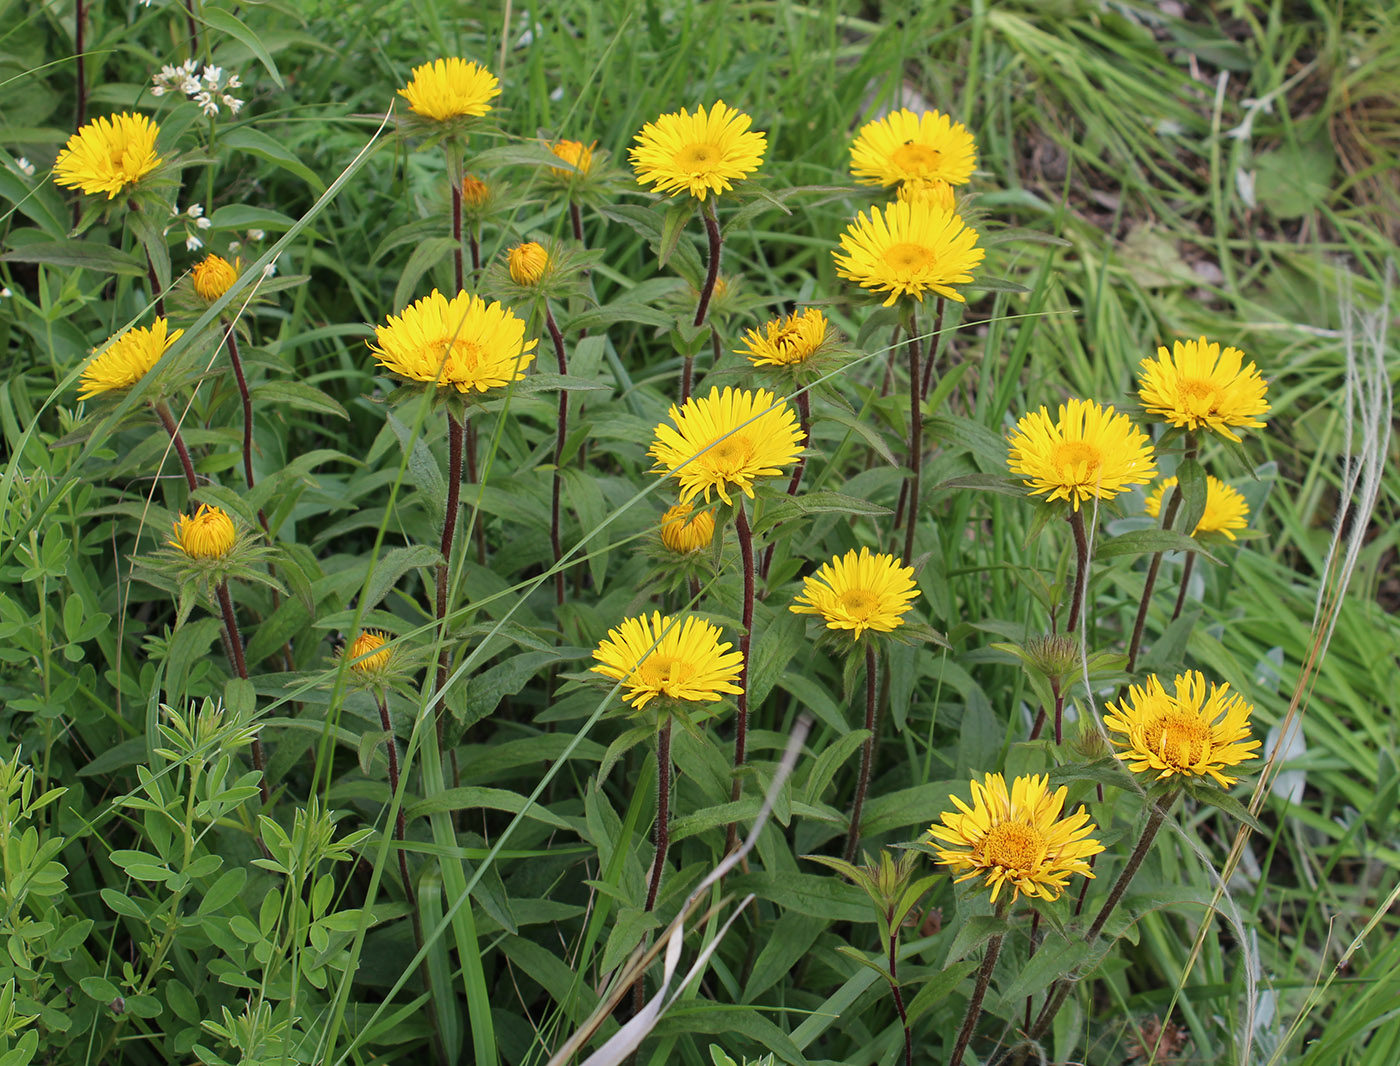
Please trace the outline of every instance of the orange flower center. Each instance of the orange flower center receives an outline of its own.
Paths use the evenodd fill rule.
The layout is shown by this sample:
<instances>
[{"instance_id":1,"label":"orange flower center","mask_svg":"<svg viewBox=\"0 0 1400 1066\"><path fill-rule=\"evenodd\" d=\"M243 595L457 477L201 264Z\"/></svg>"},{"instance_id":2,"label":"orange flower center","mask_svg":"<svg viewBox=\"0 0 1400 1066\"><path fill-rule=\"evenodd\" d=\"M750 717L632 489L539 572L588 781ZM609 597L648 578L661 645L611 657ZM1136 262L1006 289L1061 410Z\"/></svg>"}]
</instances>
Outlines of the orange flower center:
<instances>
[{"instance_id":1,"label":"orange flower center","mask_svg":"<svg viewBox=\"0 0 1400 1066\"><path fill-rule=\"evenodd\" d=\"M893 153L891 158L895 165L903 169L917 172L937 167L941 159L941 152L929 146L910 142L899 146Z\"/></svg>"},{"instance_id":2,"label":"orange flower center","mask_svg":"<svg viewBox=\"0 0 1400 1066\"><path fill-rule=\"evenodd\" d=\"M1056 446L1053 456L1054 465L1057 470L1077 476L1081 470L1087 475L1098 470L1102 462L1102 455L1097 447L1082 441L1067 441Z\"/></svg>"},{"instance_id":3,"label":"orange flower center","mask_svg":"<svg viewBox=\"0 0 1400 1066\"><path fill-rule=\"evenodd\" d=\"M850 589L843 592L839 598L842 605L852 616L862 620L866 619L874 612L878 605L878 599L874 593L864 589Z\"/></svg>"},{"instance_id":4,"label":"orange flower center","mask_svg":"<svg viewBox=\"0 0 1400 1066\"><path fill-rule=\"evenodd\" d=\"M436 362L444 365L444 375L451 377L450 373L454 366L464 369L475 366L479 360L482 348L474 342L460 339L444 338L433 343L430 347Z\"/></svg>"},{"instance_id":5,"label":"orange flower center","mask_svg":"<svg viewBox=\"0 0 1400 1066\"><path fill-rule=\"evenodd\" d=\"M1216 386L1208 380L1194 379L1183 379L1178 385L1178 402L1182 408L1196 415L1204 415L1215 409L1219 392Z\"/></svg>"},{"instance_id":6,"label":"orange flower center","mask_svg":"<svg viewBox=\"0 0 1400 1066\"><path fill-rule=\"evenodd\" d=\"M909 242L903 242L892 245L885 253L885 263L897 273L909 273L932 266L935 257L930 249L922 245Z\"/></svg>"},{"instance_id":7,"label":"orange flower center","mask_svg":"<svg viewBox=\"0 0 1400 1066\"><path fill-rule=\"evenodd\" d=\"M638 670L641 681L648 687L660 691L666 690L669 686L688 681L695 671L692 664L678 657L652 654L641 665Z\"/></svg>"},{"instance_id":8,"label":"orange flower center","mask_svg":"<svg viewBox=\"0 0 1400 1066\"><path fill-rule=\"evenodd\" d=\"M674 159L674 163L679 169L694 171L707 169L715 164L720 158L721 153L715 145L704 143L688 144L678 152Z\"/></svg>"},{"instance_id":9,"label":"orange flower center","mask_svg":"<svg viewBox=\"0 0 1400 1066\"><path fill-rule=\"evenodd\" d=\"M985 863L1012 871L1025 871L1033 869L1043 858L1045 849L1044 839L1034 827L1020 822L1006 822L993 827L981 841L980 851Z\"/></svg>"},{"instance_id":10,"label":"orange flower center","mask_svg":"<svg viewBox=\"0 0 1400 1066\"><path fill-rule=\"evenodd\" d=\"M1146 747L1161 757L1164 761L1181 768L1188 768L1196 765L1210 752L1211 736L1209 727L1199 716L1178 712L1170 712L1159 715L1146 726Z\"/></svg>"}]
</instances>

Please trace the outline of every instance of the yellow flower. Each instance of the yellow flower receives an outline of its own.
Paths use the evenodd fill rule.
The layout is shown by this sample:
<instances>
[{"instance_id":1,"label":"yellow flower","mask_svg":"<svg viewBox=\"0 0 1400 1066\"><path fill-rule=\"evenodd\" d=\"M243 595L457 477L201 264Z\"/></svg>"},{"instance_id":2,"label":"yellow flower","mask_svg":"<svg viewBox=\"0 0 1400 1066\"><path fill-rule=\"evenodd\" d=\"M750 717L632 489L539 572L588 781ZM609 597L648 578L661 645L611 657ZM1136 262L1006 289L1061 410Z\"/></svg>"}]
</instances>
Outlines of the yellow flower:
<instances>
[{"instance_id":1,"label":"yellow flower","mask_svg":"<svg viewBox=\"0 0 1400 1066\"><path fill-rule=\"evenodd\" d=\"M629 152L639 185L655 185L655 191L673 196L685 191L704 202L708 192L721 193L730 189L733 182L745 178L761 165L766 148L766 134L750 131L751 118L719 101L707 113L703 105L692 115L682 108L679 113L662 114L654 123L648 123L634 139L637 143Z\"/></svg>"},{"instance_id":2,"label":"yellow flower","mask_svg":"<svg viewBox=\"0 0 1400 1066\"><path fill-rule=\"evenodd\" d=\"M545 248L537 242L525 242L509 250L508 257L508 265L510 276L515 283L522 286L533 286L543 278L550 265L550 257Z\"/></svg>"},{"instance_id":3,"label":"yellow flower","mask_svg":"<svg viewBox=\"0 0 1400 1066\"><path fill-rule=\"evenodd\" d=\"M537 340L524 341L525 323L497 301L488 305L479 297L462 291L450 300L436 289L403 311L401 316L388 315L386 325L375 327L378 344L369 346L379 356L378 363L403 378L457 389L460 393L483 392L521 379L532 360Z\"/></svg>"},{"instance_id":4,"label":"yellow flower","mask_svg":"<svg viewBox=\"0 0 1400 1066\"><path fill-rule=\"evenodd\" d=\"M1222 533L1231 540L1236 540L1234 531L1246 529L1249 509L1244 497L1239 491L1212 475L1208 475L1205 510L1192 533ZM1159 483L1146 498L1145 507L1147 514L1154 518L1159 517L1161 506L1166 490L1178 485L1177 477L1170 477Z\"/></svg>"},{"instance_id":5,"label":"yellow flower","mask_svg":"<svg viewBox=\"0 0 1400 1066\"><path fill-rule=\"evenodd\" d=\"M486 183L478 179L475 175L469 173L464 175L462 182L462 192L463 206L468 209L480 209L488 202L490 195L490 188Z\"/></svg>"},{"instance_id":6,"label":"yellow flower","mask_svg":"<svg viewBox=\"0 0 1400 1066\"><path fill-rule=\"evenodd\" d=\"M857 282L863 288L890 292L883 305L891 306L900 295L912 295L921 301L927 290L963 303L966 299L952 286L973 280L970 272L982 262L986 251L977 247L978 231L964 225L960 216L941 209L925 199L915 202L898 201L881 210L877 205L869 208L869 217L862 211L839 238L843 252L833 252L838 276Z\"/></svg>"},{"instance_id":7,"label":"yellow flower","mask_svg":"<svg viewBox=\"0 0 1400 1066\"><path fill-rule=\"evenodd\" d=\"M351 663L351 669L363 675L378 673L388 666L394 654L393 649L386 646L388 638L384 632L373 630L361 631L346 651L346 657Z\"/></svg>"},{"instance_id":8,"label":"yellow flower","mask_svg":"<svg viewBox=\"0 0 1400 1066\"><path fill-rule=\"evenodd\" d=\"M925 201L946 212L953 213L956 209L955 197L952 185L943 180L909 179L900 183L896 194L900 201L909 202Z\"/></svg>"},{"instance_id":9,"label":"yellow flower","mask_svg":"<svg viewBox=\"0 0 1400 1066\"><path fill-rule=\"evenodd\" d=\"M211 303L222 297L238 278L242 260L237 260L232 264L218 255L211 254L194 266L192 273L193 286L198 296L207 302Z\"/></svg>"},{"instance_id":10,"label":"yellow flower","mask_svg":"<svg viewBox=\"0 0 1400 1066\"><path fill-rule=\"evenodd\" d=\"M1242 368L1244 356L1239 349L1212 343L1203 337L1195 341L1175 341L1172 352L1160 346L1156 358L1142 360L1139 394L1148 413L1174 426L1194 430L1202 426L1236 442L1240 440L1231 427L1259 428L1265 424L1257 418L1271 410L1266 398L1267 384L1252 361Z\"/></svg>"},{"instance_id":11,"label":"yellow flower","mask_svg":"<svg viewBox=\"0 0 1400 1066\"><path fill-rule=\"evenodd\" d=\"M597 142L586 145L579 141L567 140L558 140L549 145L550 151L558 158L568 164L570 168L551 168L552 174L559 179L567 180L577 176L587 177L591 171L593 160L593 150Z\"/></svg>"},{"instance_id":12,"label":"yellow flower","mask_svg":"<svg viewBox=\"0 0 1400 1066\"><path fill-rule=\"evenodd\" d=\"M654 612L649 620L645 615L625 620L619 627L610 630L593 654L599 664L590 670L623 682L623 699L639 710L657 696L693 702L718 702L724 694L740 694L737 682L744 662L741 652L730 652L731 643L720 643L721 629L701 619L689 615L681 622Z\"/></svg>"},{"instance_id":13,"label":"yellow flower","mask_svg":"<svg viewBox=\"0 0 1400 1066\"><path fill-rule=\"evenodd\" d=\"M96 356L81 374L79 399L83 400L106 391L130 387L140 381L143 376L154 367L164 353L184 332L180 328L168 333L168 322L164 317L157 317L149 328L135 327L111 340L106 349Z\"/></svg>"},{"instance_id":14,"label":"yellow flower","mask_svg":"<svg viewBox=\"0 0 1400 1066\"><path fill-rule=\"evenodd\" d=\"M201 504L193 517L181 514L173 526L174 539L166 543L179 550L191 559L220 559L226 556L233 547L237 538L237 532L233 522L228 514L216 506Z\"/></svg>"},{"instance_id":15,"label":"yellow flower","mask_svg":"<svg viewBox=\"0 0 1400 1066\"><path fill-rule=\"evenodd\" d=\"M439 60L414 68L411 79L406 88L396 91L408 100L411 112L441 122L458 117L480 117L492 109L491 100L500 94L499 80L479 64L454 57Z\"/></svg>"},{"instance_id":16,"label":"yellow flower","mask_svg":"<svg viewBox=\"0 0 1400 1066\"><path fill-rule=\"evenodd\" d=\"M1051 900L1058 899L1072 874L1094 877L1088 858L1105 850L1101 844L1088 836L1096 829L1083 805L1070 817L1060 818L1068 788L1062 787L1052 794L1048 787L1048 776L1015 777L1009 792L1002 774L986 774L984 783L971 782L972 807L950 795L959 812L943 812L941 824L929 828L929 838L954 846L938 849L938 863L966 872L955 879L960 882L983 874L990 890L993 903L1004 886L1011 885L1014 900L1021 894Z\"/></svg>"},{"instance_id":17,"label":"yellow flower","mask_svg":"<svg viewBox=\"0 0 1400 1066\"><path fill-rule=\"evenodd\" d=\"M660 530L662 542L671 551L684 554L700 550L709 546L712 542L715 526L713 513L709 511L692 514L693 508L691 503L683 502L670 507L662 516Z\"/></svg>"},{"instance_id":18,"label":"yellow flower","mask_svg":"<svg viewBox=\"0 0 1400 1066\"><path fill-rule=\"evenodd\" d=\"M731 503L730 490L736 488L752 498L755 478L779 475L801 455L804 436L793 410L771 392L712 388L708 397L689 397L682 408L671 405L669 415L675 426L662 423L655 428L655 439L648 453L656 459L655 472L666 472L680 481L680 501L687 502L702 492L708 503L712 489L727 503Z\"/></svg>"},{"instance_id":19,"label":"yellow flower","mask_svg":"<svg viewBox=\"0 0 1400 1066\"><path fill-rule=\"evenodd\" d=\"M1067 499L1077 511L1082 502L1091 498L1110 499L1134 485L1149 483L1157 473L1149 437L1133 426L1128 417L1090 401L1072 399L1059 407L1059 419L1053 422L1045 406L1021 418L1009 440L1010 447L1008 463L1012 473L1021 476L1031 495L1045 495L1047 500Z\"/></svg>"},{"instance_id":20,"label":"yellow flower","mask_svg":"<svg viewBox=\"0 0 1400 1066\"><path fill-rule=\"evenodd\" d=\"M964 126L937 111L916 114L905 108L863 126L851 147L851 170L861 184L886 186L912 180L939 180L955 186L969 181L976 164L975 139Z\"/></svg>"},{"instance_id":21,"label":"yellow flower","mask_svg":"<svg viewBox=\"0 0 1400 1066\"><path fill-rule=\"evenodd\" d=\"M739 354L746 354L752 365L759 366L798 366L806 362L821 346L825 340L828 323L824 315L814 307L801 312L796 312L784 319L769 320L763 332L747 329L743 340L744 348Z\"/></svg>"},{"instance_id":22,"label":"yellow flower","mask_svg":"<svg viewBox=\"0 0 1400 1066\"><path fill-rule=\"evenodd\" d=\"M913 569L902 565L901 560L887 554L872 555L867 547L862 547L857 555L855 549L822 565L814 576L804 577L804 589L790 608L791 613L821 615L829 630L851 630L852 640L859 640L866 630L884 633L900 626L918 593L913 578Z\"/></svg>"},{"instance_id":23,"label":"yellow flower","mask_svg":"<svg viewBox=\"0 0 1400 1066\"><path fill-rule=\"evenodd\" d=\"M1189 672L1175 676L1174 694L1168 694L1155 674L1149 677L1145 686L1130 686L1128 699L1110 707L1103 720L1109 732L1123 735L1110 738L1122 751L1117 754L1135 772L1155 773L1157 781L1179 774L1186 777L1210 777L1227 788L1237 779L1220 771L1255 758L1260 741L1249 739L1252 708L1239 694L1229 692L1229 684L1208 685L1200 672Z\"/></svg>"},{"instance_id":24,"label":"yellow flower","mask_svg":"<svg viewBox=\"0 0 1400 1066\"><path fill-rule=\"evenodd\" d=\"M86 194L106 193L109 200L156 168L162 160L154 150L159 127L146 116L124 112L118 115L98 118L86 124L71 136L57 157L54 168L55 182L60 186L79 189Z\"/></svg>"}]
</instances>

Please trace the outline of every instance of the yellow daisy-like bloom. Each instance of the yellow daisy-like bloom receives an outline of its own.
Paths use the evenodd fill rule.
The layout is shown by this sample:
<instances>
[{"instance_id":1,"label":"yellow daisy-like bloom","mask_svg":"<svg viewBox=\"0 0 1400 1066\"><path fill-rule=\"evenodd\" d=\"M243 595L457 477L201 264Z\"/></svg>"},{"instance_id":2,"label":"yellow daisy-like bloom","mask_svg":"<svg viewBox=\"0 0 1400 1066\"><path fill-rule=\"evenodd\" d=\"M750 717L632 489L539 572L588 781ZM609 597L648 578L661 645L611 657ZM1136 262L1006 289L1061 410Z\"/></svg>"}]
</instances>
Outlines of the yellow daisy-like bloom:
<instances>
[{"instance_id":1,"label":"yellow daisy-like bloom","mask_svg":"<svg viewBox=\"0 0 1400 1066\"><path fill-rule=\"evenodd\" d=\"M756 330L746 330L743 340L744 348L737 353L746 355L754 366L799 366L807 361L824 343L828 326L827 318L817 309L810 308L780 319L773 319L766 323L762 333Z\"/></svg>"},{"instance_id":2,"label":"yellow daisy-like bloom","mask_svg":"<svg viewBox=\"0 0 1400 1066\"><path fill-rule=\"evenodd\" d=\"M701 492L708 503L712 488L726 504L732 502L730 490L737 488L752 499L754 479L782 474L801 454L804 436L793 409L770 392L712 388L708 397L690 397L679 410L673 403L668 413L675 427L662 423L655 428L655 439L648 453L657 460L654 472L666 472L680 481L680 502L688 502Z\"/></svg>"},{"instance_id":3,"label":"yellow daisy-like bloom","mask_svg":"<svg viewBox=\"0 0 1400 1066\"><path fill-rule=\"evenodd\" d=\"M79 399L83 400L107 391L129 387L139 382L144 375L153 368L167 349L183 334L183 330L168 331L168 320L158 316L149 328L134 327L112 340L108 347L93 359L81 374Z\"/></svg>"},{"instance_id":4,"label":"yellow daisy-like bloom","mask_svg":"<svg viewBox=\"0 0 1400 1066\"><path fill-rule=\"evenodd\" d=\"M459 117L480 117L492 109L491 100L501 93L498 79L480 64L453 57L439 60L414 68L409 85L396 91L407 100L411 111L426 118L443 121Z\"/></svg>"},{"instance_id":5,"label":"yellow daisy-like bloom","mask_svg":"<svg viewBox=\"0 0 1400 1066\"><path fill-rule=\"evenodd\" d=\"M378 345L370 344L381 365L403 378L457 389L460 393L483 392L521 379L534 357L535 339L524 341L525 323L509 309L496 302L487 305L482 298L462 291L450 300L436 289L403 311L401 316L388 316L386 324L375 328Z\"/></svg>"},{"instance_id":6,"label":"yellow daisy-like bloom","mask_svg":"<svg viewBox=\"0 0 1400 1066\"><path fill-rule=\"evenodd\" d=\"M509 250L508 255L508 267L510 276L515 283L522 286L532 286L538 283L545 275L550 265L550 257L545 248L537 242L525 242Z\"/></svg>"},{"instance_id":7,"label":"yellow daisy-like bloom","mask_svg":"<svg viewBox=\"0 0 1400 1066\"><path fill-rule=\"evenodd\" d=\"M974 280L970 272L982 262L986 252L977 246L978 231L964 225L960 216L941 209L925 199L915 202L897 201L882 210L876 205L858 215L841 236L840 243L845 254L833 252L838 276L857 282L861 287L890 293L883 305L891 306L900 295L911 295L921 301L927 290L962 303L966 299L952 286Z\"/></svg>"},{"instance_id":8,"label":"yellow daisy-like bloom","mask_svg":"<svg viewBox=\"0 0 1400 1066\"><path fill-rule=\"evenodd\" d=\"M628 151L640 185L654 185L654 191L673 196L685 191L704 202L709 191L717 195L730 189L733 182L745 178L761 165L766 149L766 134L749 130L752 121L749 116L718 101L708 112L702 105L692 115L682 108L679 113L667 113L645 126L635 137L636 145Z\"/></svg>"},{"instance_id":9,"label":"yellow daisy-like bloom","mask_svg":"<svg viewBox=\"0 0 1400 1066\"><path fill-rule=\"evenodd\" d=\"M900 183L897 192L898 200L906 202L916 202L925 201L942 210L951 213L956 210L956 202L952 185L943 180L910 179Z\"/></svg>"},{"instance_id":10,"label":"yellow daisy-like bloom","mask_svg":"<svg viewBox=\"0 0 1400 1066\"><path fill-rule=\"evenodd\" d=\"M928 831L930 838L953 846L938 849L938 862L963 872L957 882L984 875L994 903L1004 886L1011 885L1014 901L1020 894L1052 901L1060 896L1072 874L1095 877L1087 860L1105 849L1088 835L1096 831L1084 806L1068 817L1060 818L1068 788L1050 792L1046 775L1015 777L1009 792L1003 774L987 774L983 783L971 781L972 807L950 795L959 812L943 812L941 825L933 824Z\"/></svg>"},{"instance_id":11,"label":"yellow daisy-like bloom","mask_svg":"<svg viewBox=\"0 0 1400 1066\"><path fill-rule=\"evenodd\" d=\"M1236 540L1234 531L1246 529L1249 512L1248 504L1241 492L1212 475L1208 475L1205 510L1192 533L1221 533L1231 540ZM1179 483L1177 477L1170 477L1159 483L1146 498L1145 507L1147 514L1154 518L1159 517L1162 503L1166 491Z\"/></svg>"},{"instance_id":12,"label":"yellow daisy-like bloom","mask_svg":"<svg viewBox=\"0 0 1400 1066\"><path fill-rule=\"evenodd\" d=\"M742 653L730 651L731 643L720 643L721 630L705 620L688 615L682 622L654 612L649 620L645 615L625 620L619 627L611 629L592 655L600 663L590 670L623 682L623 700L639 710L658 696L693 702L718 702L724 695L742 692L737 683L743 663Z\"/></svg>"},{"instance_id":13,"label":"yellow daisy-like bloom","mask_svg":"<svg viewBox=\"0 0 1400 1066\"><path fill-rule=\"evenodd\" d=\"M1253 362L1243 365L1244 355L1239 349L1209 342L1202 336L1198 341L1175 341L1172 352L1159 346L1157 357L1142 360L1139 394L1147 412L1174 426L1192 430L1203 427L1236 442L1241 440L1231 427L1261 428L1264 424L1258 417L1271 410L1266 398L1267 384Z\"/></svg>"},{"instance_id":14,"label":"yellow daisy-like bloom","mask_svg":"<svg viewBox=\"0 0 1400 1066\"><path fill-rule=\"evenodd\" d=\"M902 109L863 126L851 147L851 169L860 184L887 186L908 181L943 181L953 186L969 181L976 164L975 139L965 127L937 111L917 113Z\"/></svg>"},{"instance_id":15,"label":"yellow daisy-like bloom","mask_svg":"<svg viewBox=\"0 0 1400 1066\"><path fill-rule=\"evenodd\" d=\"M238 278L242 260L237 260L232 264L218 255L211 254L193 267L192 274L193 286L198 296L207 302L211 303L222 297Z\"/></svg>"},{"instance_id":16,"label":"yellow daisy-like bloom","mask_svg":"<svg viewBox=\"0 0 1400 1066\"><path fill-rule=\"evenodd\" d=\"M558 158L568 164L574 169L560 168L551 168L551 173L558 178L568 180L576 175L585 177L590 174L593 162L593 150L596 145L596 141L586 145L579 141L564 139L549 144L550 151Z\"/></svg>"},{"instance_id":17,"label":"yellow daisy-like bloom","mask_svg":"<svg viewBox=\"0 0 1400 1066\"><path fill-rule=\"evenodd\" d=\"M789 608L792 613L822 616L828 629L850 631L853 640L859 640L866 630L884 633L900 626L918 593L913 578L913 567L902 566L902 561L888 554L872 554L866 546L857 553L854 549L822 565L814 576L805 577L803 591Z\"/></svg>"},{"instance_id":18,"label":"yellow daisy-like bloom","mask_svg":"<svg viewBox=\"0 0 1400 1066\"><path fill-rule=\"evenodd\" d=\"M1091 498L1110 499L1134 485L1149 483L1157 473L1149 437L1133 425L1128 417L1090 401L1072 399L1059 407L1058 421L1053 421L1045 406L1021 418L1009 440L1008 463L1012 473L1021 476L1032 495L1044 495L1048 501L1068 499L1077 511L1082 502Z\"/></svg>"},{"instance_id":19,"label":"yellow daisy-like bloom","mask_svg":"<svg viewBox=\"0 0 1400 1066\"><path fill-rule=\"evenodd\" d=\"M464 209L479 209L487 204L490 194L490 187L471 173L464 175L462 182L462 196Z\"/></svg>"},{"instance_id":20,"label":"yellow daisy-like bloom","mask_svg":"<svg viewBox=\"0 0 1400 1066\"><path fill-rule=\"evenodd\" d=\"M201 504L193 516L181 514L173 525L174 538L166 543L182 552L191 559L221 559L229 553L237 540L237 531L231 518L226 512L216 506Z\"/></svg>"},{"instance_id":21,"label":"yellow daisy-like bloom","mask_svg":"<svg viewBox=\"0 0 1400 1066\"><path fill-rule=\"evenodd\" d=\"M351 661L351 669L362 675L374 674L386 668L393 657L393 649L386 646L388 638L385 633L375 630L361 631L345 652L347 659Z\"/></svg>"},{"instance_id":22,"label":"yellow daisy-like bloom","mask_svg":"<svg viewBox=\"0 0 1400 1066\"><path fill-rule=\"evenodd\" d=\"M1103 720L1110 733L1113 743L1124 750L1116 754L1136 773L1154 773L1158 781L1178 774L1187 777L1210 777L1227 788L1237 779L1220 771L1255 758L1261 741L1250 739L1251 704L1225 684L1207 684L1201 672L1189 672L1175 676L1174 693L1167 692L1156 675L1150 676L1144 686L1130 685L1128 699L1110 707Z\"/></svg>"},{"instance_id":23,"label":"yellow daisy-like bloom","mask_svg":"<svg viewBox=\"0 0 1400 1066\"><path fill-rule=\"evenodd\" d=\"M715 526L713 513L707 510L693 515L693 505L687 501L670 507L662 516L660 528L661 539L666 548L674 552L685 554L707 548L712 542Z\"/></svg>"},{"instance_id":24,"label":"yellow daisy-like bloom","mask_svg":"<svg viewBox=\"0 0 1400 1066\"><path fill-rule=\"evenodd\" d=\"M97 118L83 126L71 136L56 158L53 178L59 186L80 189L83 193L93 195L105 193L109 200L156 168L162 162L155 149L159 127L145 115L124 112L115 116Z\"/></svg>"}]
</instances>

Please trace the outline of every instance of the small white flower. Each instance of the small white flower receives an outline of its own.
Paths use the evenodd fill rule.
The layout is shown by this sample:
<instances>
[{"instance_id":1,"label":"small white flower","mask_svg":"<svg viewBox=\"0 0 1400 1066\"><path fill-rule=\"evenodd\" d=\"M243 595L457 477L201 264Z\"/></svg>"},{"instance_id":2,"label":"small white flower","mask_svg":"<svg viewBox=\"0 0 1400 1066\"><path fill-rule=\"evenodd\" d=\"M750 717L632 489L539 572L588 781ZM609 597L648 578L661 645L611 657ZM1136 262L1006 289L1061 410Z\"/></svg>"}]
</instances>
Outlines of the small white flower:
<instances>
[{"instance_id":1,"label":"small white flower","mask_svg":"<svg viewBox=\"0 0 1400 1066\"><path fill-rule=\"evenodd\" d=\"M242 246L241 242L237 241L229 241L228 248L229 252L234 253L238 252Z\"/></svg>"},{"instance_id":2,"label":"small white flower","mask_svg":"<svg viewBox=\"0 0 1400 1066\"><path fill-rule=\"evenodd\" d=\"M264 239L265 235L265 231L259 228L255 228L247 231L247 238L252 241L260 241Z\"/></svg>"},{"instance_id":3,"label":"small white flower","mask_svg":"<svg viewBox=\"0 0 1400 1066\"><path fill-rule=\"evenodd\" d=\"M1247 207L1253 210L1257 205L1255 187L1257 175L1256 171L1247 171L1242 167L1236 168L1234 176L1237 194Z\"/></svg>"},{"instance_id":4,"label":"small white flower","mask_svg":"<svg viewBox=\"0 0 1400 1066\"><path fill-rule=\"evenodd\" d=\"M188 251L193 251L197 250L203 246L203 242L198 236L188 231L185 245Z\"/></svg>"},{"instance_id":5,"label":"small white flower","mask_svg":"<svg viewBox=\"0 0 1400 1066\"><path fill-rule=\"evenodd\" d=\"M209 229L212 225L212 220L207 217L200 217L195 222L196 228L203 230Z\"/></svg>"},{"instance_id":6,"label":"small white flower","mask_svg":"<svg viewBox=\"0 0 1400 1066\"><path fill-rule=\"evenodd\" d=\"M8 287L0 287L0 299L12 297L13 293Z\"/></svg>"},{"instance_id":7,"label":"small white flower","mask_svg":"<svg viewBox=\"0 0 1400 1066\"><path fill-rule=\"evenodd\" d=\"M183 79L181 86L181 90L190 96L194 96L202 91L202 87L200 82L192 76L188 76Z\"/></svg>"},{"instance_id":8,"label":"small white flower","mask_svg":"<svg viewBox=\"0 0 1400 1066\"><path fill-rule=\"evenodd\" d=\"M217 87L222 77L223 71L221 67L213 66L205 66L202 77L205 82L212 88Z\"/></svg>"},{"instance_id":9,"label":"small white flower","mask_svg":"<svg viewBox=\"0 0 1400 1066\"><path fill-rule=\"evenodd\" d=\"M277 267L276 259L274 259L263 268L264 277L270 278L276 273Z\"/></svg>"},{"instance_id":10,"label":"small white flower","mask_svg":"<svg viewBox=\"0 0 1400 1066\"><path fill-rule=\"evenodd\" d=\"M195 95L195 101L200 107L206 116L213 116L219 114L219 104L209 92L202 91Z\"/></svg>"},{"instance_id":11,"label":"small white flower","mask_svg":"<svg viewBox=\"0 0 1400 1066\"><path fill-rule=\"evenodd\" d=\"M231 74L225 84L225 89L233 89L240 88L242 84L238 74Z\"/></svg>"},{"instance_id":12,"label":"small white flower","mask_svg":"<svg viewBox=\"0 0 1400 1066\"><path fill-rule=\"evenodd\" d=\"M185 213L192 218L199 218L203 216L204 212L202 204L196 203L190 206Z\"/></svg>"},{"instance_id":13,"label":"small white flower","mask_svg":"<svg viewBox=\"0 0 1400 1066\"><path fill-rule=\"evenodd\" d=\"M152 97L162 97L168 91L164 85L157 83L151 90Z\"/></svg>"},{"instance_id":14,"label":"small white flower","mask_svg":"<svg viewBox=\"0 0 1400 1066\"><path fill-rule=\"evenodd\" d=\"M229 110L231 114L237 114L243 105L243 101L230 95L225 94L222 98L223 103Z\"/></svg>"},{"instance_id":15,"label":"small white flower","mask_svg":"<svg viewBox=\"0 0 1400 1066\"><path fill-rule=\"evenodd\" d=\"M178 69L187 76L193 76L198 68L198 61L192 57L182 63Z\"/></svg>"},{"instance_id":16,"label":"small white flower","mask_svg":"<svg viewBox=\"0 0 1400 1066\"><path fill-rule=\"evenodd\" d=\"M33 176L35 172L35 165L30 162L26 157L20 157L15 161L17 168L27 176Z\"/></svg>"}]
</instances>

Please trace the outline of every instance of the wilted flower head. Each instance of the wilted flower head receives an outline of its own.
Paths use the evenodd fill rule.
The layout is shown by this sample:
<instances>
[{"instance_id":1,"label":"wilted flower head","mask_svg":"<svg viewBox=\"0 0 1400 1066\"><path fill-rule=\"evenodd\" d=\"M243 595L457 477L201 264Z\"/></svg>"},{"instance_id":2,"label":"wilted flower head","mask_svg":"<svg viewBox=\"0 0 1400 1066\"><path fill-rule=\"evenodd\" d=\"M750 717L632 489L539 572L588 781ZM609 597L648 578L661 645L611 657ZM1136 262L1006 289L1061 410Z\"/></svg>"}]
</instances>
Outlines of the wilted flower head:
<instances>
[{"instance_id":1,"label":"wilted flower head","mask_svg":"<svg viewBox=\"0 0 1400 1066\"><path fill-rule=\"evenodd\" d=\"M479 179L474 175L469 173L464 175L461 186L463 206L469 210L476 210L485 206L489 200L491 191L487 183Z\"/></svg>"}]
</instances>

